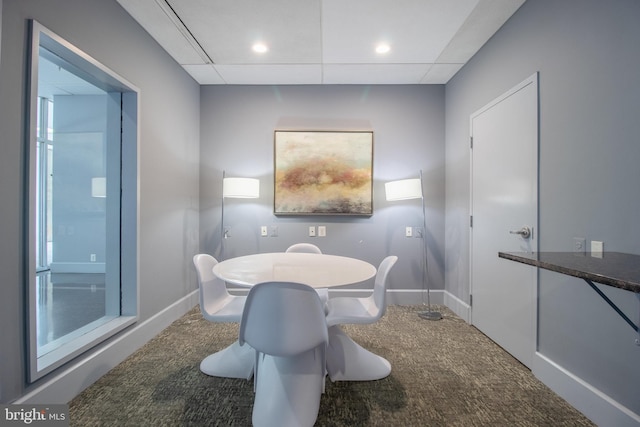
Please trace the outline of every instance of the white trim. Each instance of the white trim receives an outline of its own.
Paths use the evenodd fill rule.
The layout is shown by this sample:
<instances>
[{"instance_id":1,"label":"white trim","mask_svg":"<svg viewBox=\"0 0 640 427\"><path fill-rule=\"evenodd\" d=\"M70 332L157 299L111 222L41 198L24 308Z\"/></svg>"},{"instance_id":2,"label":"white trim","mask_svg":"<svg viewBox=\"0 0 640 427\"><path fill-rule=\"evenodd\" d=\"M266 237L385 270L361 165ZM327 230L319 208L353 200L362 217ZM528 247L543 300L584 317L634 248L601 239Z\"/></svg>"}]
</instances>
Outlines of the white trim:
<instances>
[{"instance_id":1,"label":"white trim","mask_svg":"<svg viewBox=\"0 0 640 427\"><path fill-rule=\"evenodd\" d=\"M27 256L28 272L26 276L28 288L27 299L28 303L27 320L28 329L26 359L28 374L28 382L33 383L66 363L68 359L105 340L127 327L138 318L139 308L139 196L139 128L138 124L140 106L138 101L139 89L107 67L71 44L35 20L30 20L30 45L28 111L29 123L27 135L30 147L34 145L37 138L35 125L37 108L38 69L41 47L62 58L74 67L87 72L94 84L107 92L118 92L122 95L121 106L123 111L120 131L122 152L117 155L124 184L136 182L135 194L129 185L117 185L111 190L121 198L120 212L125 212L129 215L121 216L117 209L113 212L120 221L120 225L113 228L120 230L119 269L110 264L106 272L104 263L56 263L52 268L54 272L106 273L108 277L112 268L116 279L120 278L120 292L112 295L107 289L106 312L112 314L117 311L122 318L106 324L115 328L99 328L81 338L78 344L68 344L71 350L51 352L47 358L39 359L36 338L36 287L35 244L36 239L35 210L29 209L26 213L28 220L25 227L27 238ZM28 190L29 200L33 202L36 196L35 150L28 150L29 160ZM53 358L59 354L67 355L57 361ZM103 332L103 334L93 340L95 332ZM135 109L135 116L126 110ZM108 252L119 247L110 248L107 240ZM120 196L117 188L123 188Z\"/></svg>"},{"instance_id":2,"label":"white trim","mask_svg":"<svg viewBox=\"0 0 640 427\"><path fill-rule=\"evenodd\" d=\"M515 94L530 86L534 89L536 113L535 120L535 155L529 160L533 162L532 168L533 172L532 193L535 194L535 204L531 226L532 230L528 251L538 251L539 209L540 204L539 183L539 158L540 142L539 125L540 121L539 112L539 72L537 71L530 76L470 115L469 124L470 151L469 158L469 203L470 225L468 230L469 242L469 254L468 267L470 295L473 295L475 290L474 280L474 260L474 229L473 225L474 211L474 158L473 141L474 133L473 128L474 122L478 117ZM538 323L537 315L538 311L538 292L539 282L538 269L531 269L532 280L530 289L525 290L530 292L531 309L527 326L519 326L520 332L531 339L525 349L525 344L521 344L522 348L512 348L518 355L511 354L529 369L537 347ZM513 335L500 337L494 336L494 338L502 338L504 344L513 344ZM468 322L477 326L477 322L473 323L473 311L470 307L468 314ZM480 331L487 334L487 330ZM521 329L526 327L526 331Z\"/></svg>"},{"instance_id":3,"label":"white trim","mask_svg":"<svg viewBox=\"0 0 640 427\"><path fill-rule=\"evenodd\" d=\"M105 274L105 262L51 262L50 267L51 273L77 273L100 274Z\"/></svg>"},{"instance_id":4,"label":"white trim","mask_svg":"<svg viewBox=\"0 0 640 427\"><path fill-rule=\"evenodd\" d=\"M43 383L12 403L19 404L62 404L67 403L158 334L172 323L198 304L198 291L196 290L166 308L149 319L137 325L117 338L102 349L64 372ZM556 393L598 425L614 425L618 427L637 427L640 423L640 415L636 414L597 389L558 365L541 354L536 352L534 359L533 374ZM470 306L450 293L442 290L431 290L432 301L437 304L443 303L463 319L469 315ZM421 301L421 290L389 290L389 301L399 305L416 305L415 301ZM331 292L347 295L352 294L363 296L371 291L369 290L335 290Z\"/></svg>"},{"instance_id":5,"label":"white trim","mask_svg":"<svg viewBox=\"0 0 640 427\"><path fill-rule=\"evenodd\" d=\"M640 424L640 414L635 413L593 386L565 369L543 355L537 352L535 353L532 373L551 389L588 418L599 426L636 427Z\"/></svg>"},{"instance_id":6,"label":"white trim","mask_svg":"<svg viewBox=\"0 0 640 427\"><path fill-rule=\"evenodd\" d=\"M152 317L134 326L101 349L80 362L28 392L13 403L40 404L63 404L67 403L109 371L123 361L155 336L198 304L199 292L196 290L172 304Z\"/></svg>"},{"instance_id":7,"label":"white trim","mask_svg":"<svg viewBox=\"0 0 640 427\"><path fill-rule=\"evenodd\" d=\"M100 350L62 373L56 375L22 396L12 403L19 404L62 404L67 403L109 371L120 363L171 324L199 303L199 292L197 289L150 318L132 327ZM415 301L422 301L421 290L389 290L389 304L404 305L418 305ZM368 296L372 291L365 289L335 289L330 292L342 296ZM431 301L436 304L443 304L443 299L454 300L452 295L442 290L431 290ZM233 293L247 293L248 289L237 288Z\"/></svg>"},{"instance_id":8,"label":"white trim","mask_svg":"<svg viewBox=\"0 0 640 427\"><path fill-rule=\"evenodd\" d=\"M414 289L389 289L387 292L387 305L422 305L422 301L426 299L426 290ZM430 297L432 304L446 305L454 311L458 315L464 319L468 319L468 305L465 313L464 303L460 299L455 309L444 301L454 301L458 299L444 290L430 290ZM373 290L369 289L329 288L329 294L330 298L337 297L365 297L370 296ZM239 288L229 288L229 292L234 295L247 295L249 288Z\"/></svg>"},{"instance_id":9,"label":"white trim","mask_svg":"<svg viewBox=\"0 0 640 427\"><path fill-rule=\"evenodd\" d=\"M444 297L444 305L450 309L458 316L470 324L471 322L471 306L467 303L456 296L448 292L445 292Z\"/></svg>"},{"instance_id":10,"label":"white trim","mask_svg":"<svg viewBox=\"0 0 640 427\"><path fill-rule=\"evenodd\" d=\"M430 297L432 304L444 305L468 323L470 323L470 317L471 309L470 305L447 291L438 289L434 290L432 288ZM415 306L422 305L423 295L426 301L426 290L412 289L387 289L387 305L396 305ZM372 294L372 289L330 288L329 293L330 297L366 297ZM247 295L249 288L229 288L229 292L234 295Z\"/></svg>"},{"instance_id":11,"label":"white trim","mask_svg":"<svg viewBox=\"0 0 640 427\"><path fill-rule=\"evenodd\" d=\"M53 371L58 367L67 362L77 357L81 354L128 327L136 322L137 317L133 316L124 316L112 317L110 321L104 321L109 318L105 318L90 323L72 332L66 337L53 341L39 349L37 360L37 369L39 378Z\"/></svg>"}]
</instances>

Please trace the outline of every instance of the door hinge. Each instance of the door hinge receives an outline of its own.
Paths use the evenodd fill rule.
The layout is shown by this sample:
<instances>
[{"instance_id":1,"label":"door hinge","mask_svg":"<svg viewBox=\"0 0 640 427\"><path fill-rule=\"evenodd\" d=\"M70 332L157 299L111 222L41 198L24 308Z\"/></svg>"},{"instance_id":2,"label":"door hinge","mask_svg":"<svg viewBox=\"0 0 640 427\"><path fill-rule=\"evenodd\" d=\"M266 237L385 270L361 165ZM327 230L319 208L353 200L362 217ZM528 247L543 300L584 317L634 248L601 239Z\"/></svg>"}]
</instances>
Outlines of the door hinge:
<instances>
[{"instance_id":1,"label":"door hinge","mask_svg":"<svg viewBox=\"0 0 640 427\"><path fill-rule=\"evenodd\" d=\"M472 307L473 305L473 298L471 293L469 296L469 306Z\"/></svg>"},{"instance_id":2,"label":"door hinge","mask_svg":"<svg viewBox=\"0 0 640 427\"><path fill-rule=\"evenodd\" d=\"M473 217L471 214L470 219L470 227L473 227Z\"/></svg>"},{"instance_id":3,"label":"door hinge","mask_svg":"<svg viewBox=\"0 0 640 427\"><path fill-rule=\"evenodd\" d=\"M473 136L471 136L470 139L470 148L473 149Z\"/></svg>"}]
</instances>

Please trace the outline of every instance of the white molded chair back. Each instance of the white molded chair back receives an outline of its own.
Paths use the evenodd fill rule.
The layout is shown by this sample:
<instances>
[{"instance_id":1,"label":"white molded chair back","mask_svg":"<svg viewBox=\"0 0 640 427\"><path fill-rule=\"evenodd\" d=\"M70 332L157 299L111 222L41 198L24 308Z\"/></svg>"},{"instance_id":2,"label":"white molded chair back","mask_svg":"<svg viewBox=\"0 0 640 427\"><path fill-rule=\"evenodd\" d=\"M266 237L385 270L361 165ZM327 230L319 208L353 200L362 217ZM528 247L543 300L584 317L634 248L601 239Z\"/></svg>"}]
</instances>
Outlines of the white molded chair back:
<instances>
[{"instance_id":1,"label":"white molded chair back","mask_svg":"<svg viewBox=\"0 0 640 427\"><path fill-rule=\"evenodd\" d=\"M313 244L309 243L298 243L290 246L285 252L290 253L288 252L305 253L315 253L320 254L322 253L319 247Z\"/></svg>"},{"instance_id":2,"label":"white molded chair back","mask_svg":"<svg viewBox=\"0 0 640 427\"><path fill-rule=\"evenodd\" d=\"M326 376L326 347L328 343L328 334L323 306L315 290L307 285L287 282L266 282L254 286L249 292L240 327L239 338L240 345L247 344L256 350L256 360L254 366L254 385L255 395L252 418L253 426L286 427L312 426L316 421Z\"/></svg>"},{"instance_id":3,"label":"white molded chair back","mask_svg":"<svg viewBox=\"0 0 640 427\"><path fill-rule=\"evenodd\" d=\"M242 346L246 342L257 351L270 355L284 357L296 355L327 343L328 337L324 311L320 300L315 290L309 286L303 284L288 282L264 282L252 287L247 297L239 331L239 341Z\"/></svg>"},{"instance_id":4,"label":"white molded chair back","mask_svg":"<svg viewBox=\"0 0 640 427\"><path fill-rule=\"evenodd\" d=\"M327 313L326 317L327 325L331 326L339 324L372 323L376 322L383 316L386 311L386 294L388 278L388 274L398 258L397 256L387 256L380 264L376 274L373 292L371 296L363 298L345 297L332 298L327 302L326 307Z\"/></svg>"},{"instance_id":5,"label":"white molded chair back","mask_svg":"<svg viewBox=\"0 0 640 427\"><path fill-rule=\"evenodd\" d=\"M322 254L322 253L319 247L313 244L309 243L298 243L290 246L285 252L288 253L305 253ZM328 288L317 288L316 291L320 297L323 304L326 303L329 298Z\"/></svg>"},{"instance_id":6,"label":"white molded chair back","mask_svg":"<svg viewBox=\"0 0 640 427\"><path fill-rule=\"evenodd\" d=\"M246 297L242 296L235 296L228 293L225 282L218 278L214 275L212 269L218 262L214 257L208 254L196 254L193 259L197 272L199 284L200 307L203 315L206 319L212 322L240 322Z\"/></svg>"}]
</instances>

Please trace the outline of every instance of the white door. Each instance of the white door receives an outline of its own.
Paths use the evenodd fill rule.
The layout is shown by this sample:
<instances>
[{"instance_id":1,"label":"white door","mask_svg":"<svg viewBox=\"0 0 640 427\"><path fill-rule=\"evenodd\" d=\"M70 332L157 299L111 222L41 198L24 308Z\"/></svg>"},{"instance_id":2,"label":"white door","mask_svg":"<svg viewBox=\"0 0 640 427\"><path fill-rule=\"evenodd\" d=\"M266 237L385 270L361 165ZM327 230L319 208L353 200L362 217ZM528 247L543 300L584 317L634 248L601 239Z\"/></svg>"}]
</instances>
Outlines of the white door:
<instances>
[{"instance_id":1,"label":"white door","mask_svg":"<svg viewBox=\"0 0 640 427\"><path fill-rule=\"evenodd\" d=\"M536 347L537 273L535 268L497 257L499 251L537 251L538 163L538 80L536 74L471 115L471 270L472 324L524 364L531 368Z\"/></svg>"}]
</instances>

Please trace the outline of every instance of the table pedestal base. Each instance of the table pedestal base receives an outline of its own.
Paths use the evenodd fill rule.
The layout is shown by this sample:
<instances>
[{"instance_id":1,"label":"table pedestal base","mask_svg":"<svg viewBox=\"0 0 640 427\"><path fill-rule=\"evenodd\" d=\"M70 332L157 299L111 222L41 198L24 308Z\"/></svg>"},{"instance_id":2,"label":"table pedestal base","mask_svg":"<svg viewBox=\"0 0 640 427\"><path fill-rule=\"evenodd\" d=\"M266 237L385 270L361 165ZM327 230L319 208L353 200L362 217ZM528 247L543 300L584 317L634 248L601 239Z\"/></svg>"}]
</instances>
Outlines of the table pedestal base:
<instances>
[{"instance_id":1,"label":"table pedestal base","mask_svg":"<svg viewBox=\"0 0 640 427\"><path fill-rule=\"evenodd\" d=\"M382 379L388 376L391 371L391 365L386 359L363 348L343 332L338 324L329 328L329 343L326 355L327 372L331 381L366 381ZM228 378L251 379L254 373L255 351L248 345L240 346L236 340L234 343L224 349L210 355L203 359L200 365L200 371L207 375Z\"/></svg>"},{"instance_id":2,"label":"table pedestal base","mask_svg":"<svg viewBox=\"0 0 640 427\"><path fill-rule=\"evenodd\" d=\"M363 348L355 342L343 332L339 325L329 327L329 345L327 351L327 370L331 381L365 381L382 379L388 376L391 371L391 365L387 360Z\"/></svg>"},{"instance_id":3,"label":"table pedestal base","mask_svg":"<svg viewBox=\"0 0 640 427\"><path fill-rule=\"evenodd\" d=\"M200 370L205 374L212 376L231 378L251 379L255 360L255 351L248 345L240 346L237 340L234 343L220 351L212 354L203 359L200 365Z\"/></svg>"}]
</instances>

